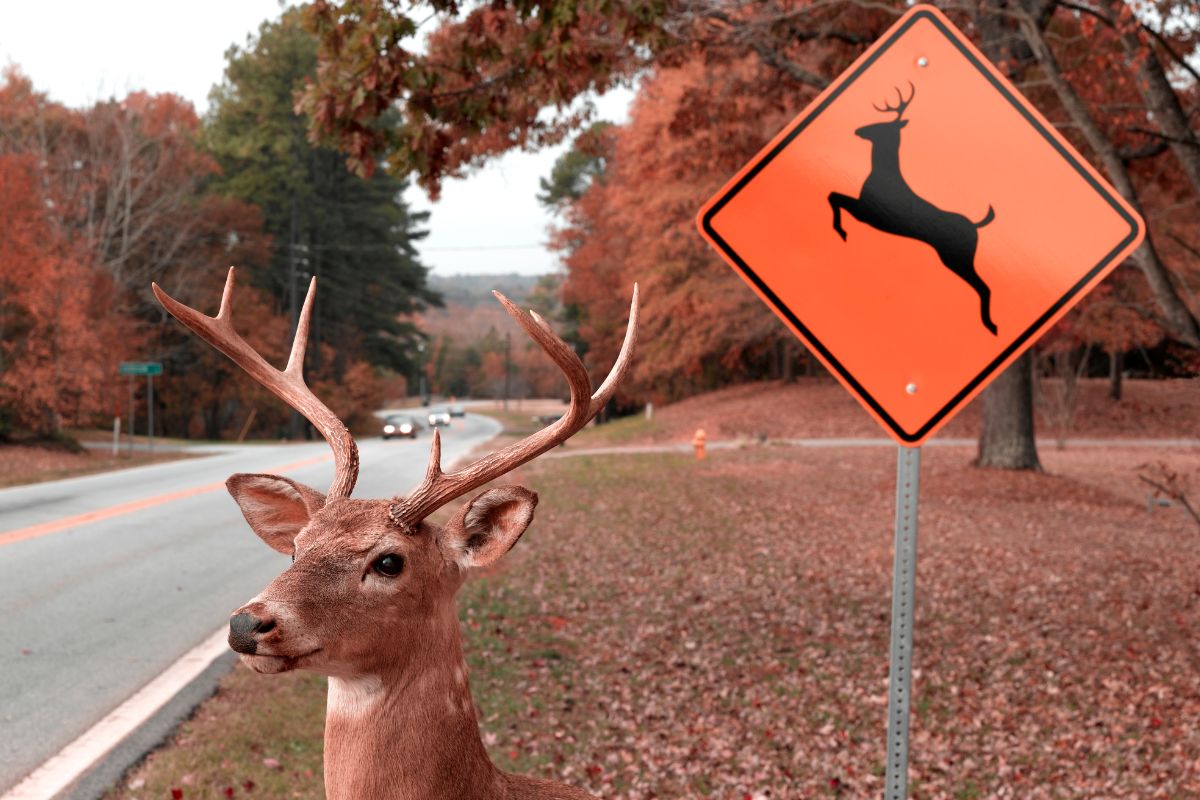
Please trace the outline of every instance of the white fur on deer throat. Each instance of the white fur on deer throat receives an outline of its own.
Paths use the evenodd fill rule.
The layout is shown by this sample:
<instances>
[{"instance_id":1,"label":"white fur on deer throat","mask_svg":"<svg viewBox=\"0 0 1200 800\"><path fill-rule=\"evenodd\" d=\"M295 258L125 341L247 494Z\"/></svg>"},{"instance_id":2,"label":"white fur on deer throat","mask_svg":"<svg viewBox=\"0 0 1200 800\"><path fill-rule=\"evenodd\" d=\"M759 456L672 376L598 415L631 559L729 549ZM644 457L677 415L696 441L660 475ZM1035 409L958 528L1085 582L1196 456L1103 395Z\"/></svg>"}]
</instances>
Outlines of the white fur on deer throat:
<instances>
[{"instance_id":1,"label":"white fur on deer throat","mask_svg":"<svg viewBox=\"0 0 1200 800\"><path fill-rule=\"evenodd\" d=\"M366 675L353 678L330 677L328 683L327 714L351 718L361 716L370 710L381 696L383 685L380 676Z\"/></svg>"}]
</instances>

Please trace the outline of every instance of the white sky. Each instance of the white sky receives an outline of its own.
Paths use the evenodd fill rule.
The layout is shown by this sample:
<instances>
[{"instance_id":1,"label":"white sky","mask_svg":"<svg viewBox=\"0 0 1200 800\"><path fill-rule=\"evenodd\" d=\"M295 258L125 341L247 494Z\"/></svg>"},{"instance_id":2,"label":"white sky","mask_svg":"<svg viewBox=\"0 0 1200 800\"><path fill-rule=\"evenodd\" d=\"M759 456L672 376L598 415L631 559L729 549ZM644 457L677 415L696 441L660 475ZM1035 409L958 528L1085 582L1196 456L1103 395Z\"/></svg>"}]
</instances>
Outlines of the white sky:
<instances>
[{"instance_id":1,"label":"white sky","mask_svg":"<svg viewBox=\"0 0 1200 800\"><path fill-rule=\"evenodd\" d=\"M79 107L136 90L177 93L193 103L201 114L206 110L209 89L223 78L226 49L233 44L243 45L263 20L279 18L281 6L278 0L189 0L60 0L52 4L15 0L0 0L0 64L17 64L31 79L36 89L69 106ZM512 153L463 180L446 182L440 202L431 205L422 192L410 189L407 198L414 208L431 210L430 235L421 244L422 260L438 274L514 272L543 273L557 268L557 257L544 248L550 219L535 200L539 178L548 174L562 147L536 153ZM625 91L600 99L603 117L623 122L632 93Z\"/></svg>"}]
</instances>

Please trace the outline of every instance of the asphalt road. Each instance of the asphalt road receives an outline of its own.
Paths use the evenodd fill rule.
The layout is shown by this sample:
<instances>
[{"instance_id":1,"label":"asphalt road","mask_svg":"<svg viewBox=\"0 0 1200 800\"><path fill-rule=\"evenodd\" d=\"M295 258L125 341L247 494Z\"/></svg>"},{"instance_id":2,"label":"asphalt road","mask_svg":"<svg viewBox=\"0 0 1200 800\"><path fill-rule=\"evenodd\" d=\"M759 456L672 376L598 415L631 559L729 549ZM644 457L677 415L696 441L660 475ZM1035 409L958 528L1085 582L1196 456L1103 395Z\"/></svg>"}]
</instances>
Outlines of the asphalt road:
<instances>
[{"instance_id":1,"label":"asphalt road","mask_svg":"<svg viewBox=\"0 0 1200 800\"><path fill-rule=\"evenodd\" d=\"M0 491L0 794L90 727L225 622L230 612L256 594L290 562L271 550L252 533L222 483L234 472L279 472L325 491L332 477L330 450L323 442L239 447L215 455ZM431 434L427 428L419 439L360 440L361 471L354 497L387 497L406 492L419 482L427 462ZM443 462L446 466L499 431L497 422L470 414L443 431ZM5 544L5 534L101 510L104 518Z\"/></svg>"}]
</instances>

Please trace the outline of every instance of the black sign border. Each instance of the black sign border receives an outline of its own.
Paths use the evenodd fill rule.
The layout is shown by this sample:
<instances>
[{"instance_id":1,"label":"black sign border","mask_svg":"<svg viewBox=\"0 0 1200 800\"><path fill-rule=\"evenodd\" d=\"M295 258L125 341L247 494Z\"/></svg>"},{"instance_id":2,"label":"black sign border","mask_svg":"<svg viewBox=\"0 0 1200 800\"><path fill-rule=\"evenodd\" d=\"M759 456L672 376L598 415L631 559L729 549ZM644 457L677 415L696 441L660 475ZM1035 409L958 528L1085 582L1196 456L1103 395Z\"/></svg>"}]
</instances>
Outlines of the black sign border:
<instances>
[{"instance_id":1,"label":"black sign border","mask_svg":"<svg viewBox=\"0 0 1200 800\"><path fill-rule=\"evenodd\" d=\"M1127 247L1139 236L1140 226L1137 220L1026 107L980 60L972 50L932 11L923 9L914 13L885 40L879 44L861 64L837 83L820 103L795 124L794 128L742 176L701 218L703 229L745 276L762 292L774 309L791 323L903 442L917 443L957 408L967 396L990 377L1007 358L1025 346L1042 326L1077 295ZM713 218L729 202L848 87L912 26L923 19L931 22L1027 121L1130 226L1130 233L1066 293L915 432L909 433L900 426L825 346L796 316L718 233L713 226Z\"/></svg>"}]
</instances>

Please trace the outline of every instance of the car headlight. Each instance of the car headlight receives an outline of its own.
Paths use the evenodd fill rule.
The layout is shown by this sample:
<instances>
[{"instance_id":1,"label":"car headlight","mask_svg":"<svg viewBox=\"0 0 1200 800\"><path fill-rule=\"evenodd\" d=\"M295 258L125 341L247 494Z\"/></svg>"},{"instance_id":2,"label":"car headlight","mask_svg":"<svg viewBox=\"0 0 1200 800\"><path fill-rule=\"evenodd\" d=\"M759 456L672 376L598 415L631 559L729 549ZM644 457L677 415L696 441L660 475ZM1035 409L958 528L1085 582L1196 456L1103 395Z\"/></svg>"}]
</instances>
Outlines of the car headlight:
<instances>
[{"instance_id":1,"label":"car headlight","mask_svg":"<svg viewBox=\"0 0 1200 800\"><path fill-rule=\"evenodd\" d=\"M383 427L383 431L386 433L391 433L396 431L395 426L388 424Z\"/></svg>"},{"instance_id":2,"label":"car headlight","mask_svg":"<svg viewBox=\"0 0 1200 800\"><path fill-rule=\"evenodd\" d=\"M405 433L410 433L412 430L412 426L409 424L402 424L400 427L400 432Z\"/></svg>"}]
</instances>

